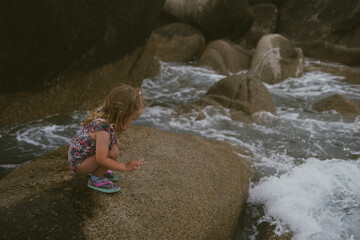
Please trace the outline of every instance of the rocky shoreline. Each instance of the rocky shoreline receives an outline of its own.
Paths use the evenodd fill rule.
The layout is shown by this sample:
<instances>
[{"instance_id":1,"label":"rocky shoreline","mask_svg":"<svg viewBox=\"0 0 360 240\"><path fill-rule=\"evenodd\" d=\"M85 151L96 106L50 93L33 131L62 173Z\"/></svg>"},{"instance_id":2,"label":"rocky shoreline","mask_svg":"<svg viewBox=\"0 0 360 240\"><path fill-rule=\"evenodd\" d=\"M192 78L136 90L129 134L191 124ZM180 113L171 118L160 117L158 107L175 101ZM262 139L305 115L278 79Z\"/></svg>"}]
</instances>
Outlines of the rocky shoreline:
<instances>
[{"instance_id":1,"label":"rocky shoreline","mask_svg":"<svg viewBox=\"0 0 360 240\"><path fill-rule=\"evenodd\" d=\"M140 0L133 3L113 4L91 4L81 1L75 5L40 1L37 8L27 6L20 1L5 1L0 13L0 27L5 37L0 39L0 45L4 51L0 59L0 78L3 87L0 92L0 124L4 126L41 118L53 114L92 109L98 105L109 90L120 83L140 86L144 78L155 76L159 71L159 61L191 62L195 65L208 68L227 77L210 88L204 97L193 103L177 109L179 113L197 110L201 119L201 109L209 104L229 108L234 121L251 122L253 112L266 111L276 114L275 107L263 82L270 84L278 83L289 77L300 77L303 73L318 70L341 76L352 82L359 82L360 47L359 2L349 0L340 3L334 0L327 0L315 6L313 1L294 0L204 1L159 0L151 3ZM192 136L164 132L139 127L134 129L134 137L124 135L123 159L130 159L141 153L150 160L143 170L124 179L122 195L104 196L88 191L84 185L85 178L71 178L66 167L66 146L17 169L1 181L1 212L5 217L1 225L6 238L20 238L24 236L57 236L93 239L100 235L100 226L108 232L105 238L121 235L126 239L150 238L156 239L159 235L177 239L231 239L245 200L252 170L247 162L234 155L229 145ZM359 104L336 94L313 104L315 111L333 110L358 115L360 110ZM315 57L323 62L304 66L304 57ZM106 225L90 222L95 217L100 217ZM333 66L325 61L339 62L349 66ZM19 11L23 13L21 21L15 17ZM94 211L92 205L102 206ZM246 69L246 74L236 75ZM106 208L103 203L107 203L112 208ZM131 143L136 143L137 148L133 148ZM189 227L192 231L184 232Z\"/></svg>"}]
</instances>

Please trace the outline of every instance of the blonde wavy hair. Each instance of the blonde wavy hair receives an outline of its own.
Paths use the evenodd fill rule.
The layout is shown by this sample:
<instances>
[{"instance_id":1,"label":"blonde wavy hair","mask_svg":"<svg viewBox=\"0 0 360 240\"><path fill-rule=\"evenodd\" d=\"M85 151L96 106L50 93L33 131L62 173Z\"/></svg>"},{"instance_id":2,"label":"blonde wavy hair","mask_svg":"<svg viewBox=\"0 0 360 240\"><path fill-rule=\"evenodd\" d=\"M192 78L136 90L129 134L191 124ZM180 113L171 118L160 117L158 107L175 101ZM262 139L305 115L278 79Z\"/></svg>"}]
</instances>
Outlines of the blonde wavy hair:
<instances>
[{"instance_id":1,"label":"blonde wavy hair","mask_svg":"<svg viewBox=\"0 0 360 240\"><path fill-rule=\"evenodd\" d=\"M109 125L113 125L116 132L120 132L124 129L124 124L134 113L138 111L142 108L146 108L149 104L144 99L141 92L140 88L136 88L125 84L117 87L112 90L106 97L102 105L98 108L91 111L81 124L83 126L95 121L100 120L105 120Z\"/></svg>"}]
</instances>

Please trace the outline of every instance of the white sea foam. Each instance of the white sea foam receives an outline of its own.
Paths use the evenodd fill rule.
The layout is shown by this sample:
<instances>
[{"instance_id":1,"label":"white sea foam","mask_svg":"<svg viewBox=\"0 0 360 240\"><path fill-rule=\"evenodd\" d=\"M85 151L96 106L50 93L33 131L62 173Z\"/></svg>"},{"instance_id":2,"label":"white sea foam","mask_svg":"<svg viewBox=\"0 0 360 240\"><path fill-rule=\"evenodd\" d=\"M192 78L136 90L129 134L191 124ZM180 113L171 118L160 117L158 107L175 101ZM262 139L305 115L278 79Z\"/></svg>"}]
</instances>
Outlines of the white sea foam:
<instances>
[{"instance_id":1,"label":"white sea foam","mask_svg":"<svg viewBox=\"0 0 360 240\"><path fill-rule=\"evenodd\" d=\"M69 143L69 137L61 134L66 130L64 126L51 124L49 125L39 125L28 128L23 129L19 129L16 133L16 138L18 142L35 146L47 149L49 147L57 146L62 143L64 145Z\"/></svg>"},{"instance_id":2,"label":"white sea foam","mask_svg":"<svg viewBox=\"0 0 360 240\"><path fill-rule=\"evenodd\" d=\"M19 166L23 164L0 164L0 168L11 169L19 167Z\"/></svg>"},{"instance_id":3,"label":"white sea foam","mask_svg":"<svg viewBox=\"0 0 360 240\"><path fill-rule=\"evenodd\" d=\"M135 121L134 124L139 124L151 126L156 128L160 128L164 130L169 130L168 121L168 120L175 112L171 108L167 107L157 106L152 106L154 107L147 108L143 113L140 118Z\"/></svg>"},{"instance_id":4,"label":"white sea foam","mask_svg":"<svg viewBox=\"0 0 360 240\"><path fill-rule=\"evenodd\" d=\"M350 84L343 81L344 77L339 76L335 76L330 74L318 71L305 73L301 78L289 78L284 81L277 84L269 85L271 84L265 84L269 91L276 95L284 97L287 96L298 98L300 97L305 98L312 98L316 99L336 93L351 97L354 96L359 96L360 92L359 84Z\"/></svg>"},{"instance_id":5,"label":"white sea foam","mask_svg":"<svg viewBox=\"0 0 360 240\"><path fill-rule=\"evenodd\" d=\"M225 76L217 74L210 70L205 69L188 65L181 65L170 63L161 62L161 73L159 76L152 79L146 79L143 81L142 88L144 91L145 97L158 104L168 106L174 106L188 103L196 99L205 94L206 90L214 83L225 77Z\"/></svg>"},{"instance_id":6,"label":"white sea foam","mask_svg":"<svg viewBox=\"0 0 360 240\"><path fill-rule=\"evenodd\" d=\"M16 167L19 165L11 165L14 163L20 163L25 161L32 160L53 150L60 146L68 144L71 138L79 127L80 120L84 118L85 114L84 112L74 112L73 114L67 115L63 115L57 114L46 117L47 118L32 121L25 124L18 124L6 129L0 129L1 133L4 137L0 139L2 156L1 163L4 166L11 169Z\"/></svg>"},{"instance_id":7,"label":"white sea foam","mask_svg":"<svg viewBox=\"0 0 360 240\"><path fill-rule=\"evenodd\" d=\"M360 224L360 160L354 161L345 161L336 159L323 161L312 158L306 160L304 164L295 167L287 173L280 176L272 176L263 178L260 183L251 188L249 195L249 202L265 205L266 220L273 219L272 221L278 225L278 231L291 230L294 234L294 240L317 239L359 239L360 235L359 222Z\"/></svg>"}]
</instances>

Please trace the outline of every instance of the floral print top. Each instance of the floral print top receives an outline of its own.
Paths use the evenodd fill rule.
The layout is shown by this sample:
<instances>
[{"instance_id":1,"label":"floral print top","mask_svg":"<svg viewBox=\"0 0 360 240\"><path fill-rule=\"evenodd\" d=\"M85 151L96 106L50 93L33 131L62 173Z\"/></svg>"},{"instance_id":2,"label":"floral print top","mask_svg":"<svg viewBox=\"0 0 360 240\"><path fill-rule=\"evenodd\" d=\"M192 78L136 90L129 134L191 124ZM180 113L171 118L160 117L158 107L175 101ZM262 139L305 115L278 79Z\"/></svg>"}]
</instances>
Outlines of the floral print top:
<instances>
[{"instance_id":1,"label":"floral print top","mask_svg":"<svg viewBox=\"0 0 360 240\"><path fill-rule=\"evenodd\" d=\"M117 144L117 140L115 132L112 126L103 120L99 119L92 122L81 128L72 139L69 147L68 156L68 162L72 173L78 165L80 165L83 160L90 156L95 155L96 141L91 138L90 135L91 132L100 131L106 131L110 133L110 140L109 149L111 150Z\"/></svg>"}]
</instances>

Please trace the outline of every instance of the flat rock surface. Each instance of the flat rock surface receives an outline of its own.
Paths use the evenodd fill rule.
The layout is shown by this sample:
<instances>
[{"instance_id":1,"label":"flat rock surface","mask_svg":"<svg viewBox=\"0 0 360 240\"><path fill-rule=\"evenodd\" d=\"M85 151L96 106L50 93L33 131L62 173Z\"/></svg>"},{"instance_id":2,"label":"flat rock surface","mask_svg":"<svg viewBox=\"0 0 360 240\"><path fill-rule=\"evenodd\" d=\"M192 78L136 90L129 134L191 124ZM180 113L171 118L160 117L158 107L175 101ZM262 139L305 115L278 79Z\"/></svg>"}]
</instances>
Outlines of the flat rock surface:
<instances>
[{"instance_id":1,"label":"flat rock surface","mask_svg":"<svg viewBox=\"0 0 360 240\"><path fill-rule=\"evenodd\" d=\"M122 192L109 195L92 190L86 187L88 177L72 177L67 166L67 146L62 147L49 154L18 168L0 181L0 231L2 239L149 239L232 239L235 233L237 223L245 202L249 186L249 181L253 173L250 163L240 158L236 153L243 151L226 143L186 134L170 133L139 126L135 126L120 136L122 147L119 160L123 162L144 158L145 162L140 170L129 173L117 172Z\"/></svg>"}]
</instances>

